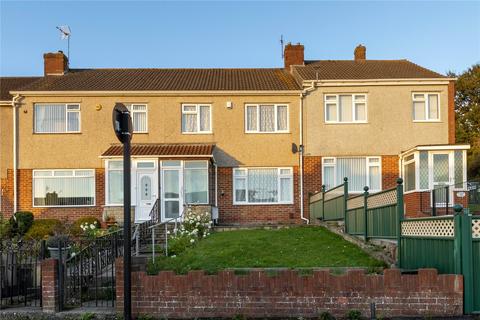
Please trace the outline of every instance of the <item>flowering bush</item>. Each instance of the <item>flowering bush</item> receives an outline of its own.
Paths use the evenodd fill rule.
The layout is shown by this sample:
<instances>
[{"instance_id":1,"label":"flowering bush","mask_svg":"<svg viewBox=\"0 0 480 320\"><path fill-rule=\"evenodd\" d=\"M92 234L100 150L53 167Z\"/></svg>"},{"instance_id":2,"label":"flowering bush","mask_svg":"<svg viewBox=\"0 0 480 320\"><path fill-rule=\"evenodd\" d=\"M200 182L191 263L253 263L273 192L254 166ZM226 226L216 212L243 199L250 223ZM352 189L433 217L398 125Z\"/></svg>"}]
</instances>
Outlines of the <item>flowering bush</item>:
<instances>
[{"instance_id":1,"label":"flowering bush","mask_svg":"<svg viewBox=\"0 0 480 320\"><path fill-rule=\"evenodd\" d=\"M174 234L169 238L168 251L168 255L173 257L184 251L189 247L193 246L196 242L203 238L205 238L210 234L213 222L210 219L210 214L207 212L196 212L191 208L189 206L183 216L183 220L179 230L174 230Z\"/></svg>"},{"instance_id":2,"label":"flowering bush","mask_svg":"<svg viewBox=\"0 0 480 320\"><path fill-rule=\"evenodd\" d=\"M97 237L101 231L97 222L93 222L91 223L85 222L80 225L80 229L83 231L84 235L85 236L92 239Z\"/></svg>"}]
</instances>

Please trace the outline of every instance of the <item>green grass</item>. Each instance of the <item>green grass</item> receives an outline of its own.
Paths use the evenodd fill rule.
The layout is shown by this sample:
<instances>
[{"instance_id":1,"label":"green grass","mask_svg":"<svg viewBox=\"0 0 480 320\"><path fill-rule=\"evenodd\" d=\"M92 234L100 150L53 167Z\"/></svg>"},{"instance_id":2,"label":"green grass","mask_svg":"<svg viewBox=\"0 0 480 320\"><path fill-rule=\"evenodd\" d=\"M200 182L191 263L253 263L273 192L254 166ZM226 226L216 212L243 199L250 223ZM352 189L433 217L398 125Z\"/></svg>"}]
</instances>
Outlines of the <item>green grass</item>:
<instances>
[{"instance_id":1,"label":"green grass","mask_svg":"<svg viewBox=\"0 0 480 320\"><path fill-rule=\"evenodd\" d=\"M273 230L244 230L221 232L214 233L209 237L201 241L194 247L188 249L176 257L158 257L154 263L149 263L149 273L156 273L161 270L173 270L178 273L185 273L191 270L205 270L210 274L226 268L283 268L348 267L364 267L368 268L383 267L384 263L371 257L357 246L346 241L342 238L322 227L311 227L296 227Z\"/></svg>"}]
</instances>

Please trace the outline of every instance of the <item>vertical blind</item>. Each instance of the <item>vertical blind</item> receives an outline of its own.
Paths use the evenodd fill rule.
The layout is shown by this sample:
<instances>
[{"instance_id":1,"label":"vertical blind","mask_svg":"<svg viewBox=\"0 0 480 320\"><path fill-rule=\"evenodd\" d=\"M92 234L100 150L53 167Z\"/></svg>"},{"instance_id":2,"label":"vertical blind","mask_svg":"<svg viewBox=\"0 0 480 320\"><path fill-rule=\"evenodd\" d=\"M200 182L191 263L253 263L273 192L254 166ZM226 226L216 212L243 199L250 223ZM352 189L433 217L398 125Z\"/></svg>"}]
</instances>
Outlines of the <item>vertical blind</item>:
<instances>
[{"instance_id":1,"label":"vertical blind","mask_svg":"<svg viewBox=\"0 0 480 320\"><path fill-rule=\"evenodd\" d=\"M349 191L354 192L362 192L364 187L368 186L371 191L377 191L381 190L381 161L379 157L354 157L350 158L344 157L340 157L336 158L323 158L323 183L327 190L343 183L343 178L348 177L348 183Z\"/></svg>"},{"instance_id":2,"label":"vertical blind","mask_svg":"<svg viewBox=\"0 0 480 320\"><path fill-rule=\"evenodd\" d=\"M33 180L34 206L86 206L95 204L95 189L94 170L42 170L33 172Z\"/></svg>"},{"instance_id":3,"label":"vertical blind","mask_svg":"<svg viewBox=\"0 0 480 320\"><path fill-rule=\"evenodd\" d=\"M148 123L147 116L147 106L142 104L134 104L129 107L129 108L132 114L132 119L133 131L136 132L143 133L148 132L147 123Z\"/></svg>"},{"instance_id":4,"label":"vertical blind","mask_svg":"<svg viewBox=\"0 0 480 320\"><path fill-rule=\"evenodd\" d=\"M35 104L34 109L34 133L51 133L74 132L80 132L80 106L77 104Z\"/></svg>"}]
</instances>

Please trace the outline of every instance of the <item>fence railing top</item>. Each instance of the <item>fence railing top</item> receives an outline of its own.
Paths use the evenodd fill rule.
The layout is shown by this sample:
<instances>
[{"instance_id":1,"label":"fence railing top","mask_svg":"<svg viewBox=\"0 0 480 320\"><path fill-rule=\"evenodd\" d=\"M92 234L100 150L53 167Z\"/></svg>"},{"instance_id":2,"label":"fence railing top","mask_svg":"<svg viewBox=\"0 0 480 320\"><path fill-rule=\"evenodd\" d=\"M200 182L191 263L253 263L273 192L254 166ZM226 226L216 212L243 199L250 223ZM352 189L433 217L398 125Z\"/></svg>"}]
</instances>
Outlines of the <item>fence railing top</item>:
<instances>
[{"instance_id":1,"label":"fence railing top","mask_svg":"<svg viewBox=\"0 0 480 320\"><path fill-rule=\"evenodd\" d=\"M426 217L410 218L406 218L402 220L404 221L421 221L440 220L453 220L454 216L455 215L446 215L442 216L432 216Z\"/></svg>"}]
</instances>

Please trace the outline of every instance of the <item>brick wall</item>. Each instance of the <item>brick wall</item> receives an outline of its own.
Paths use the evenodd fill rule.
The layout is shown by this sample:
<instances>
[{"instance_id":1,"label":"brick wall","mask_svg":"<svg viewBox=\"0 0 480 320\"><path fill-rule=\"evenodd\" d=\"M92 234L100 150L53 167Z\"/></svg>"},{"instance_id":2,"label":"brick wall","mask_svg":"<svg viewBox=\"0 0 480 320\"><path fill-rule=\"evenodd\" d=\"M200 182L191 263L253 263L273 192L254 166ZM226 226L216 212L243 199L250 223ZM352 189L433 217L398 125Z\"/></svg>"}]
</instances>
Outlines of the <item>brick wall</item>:
<instances>
[{"instance_id":1,"label":"brick wall","mask_svg":"<svg viewBox=\"0 0 480 320\"><path fill-rule=\"evenodd\" d=\"M424 191L422 192L412 192L404 194L405 216L409 218L431 216L432 209L431 206L431 191ZM468 192L464 192L465 196L460 198L457 191L453 191L453 202L450 200L452 204L461 204L464 208L468 206ZM447 214L447 210L441 207L437 207L436 211L436 215L443 215ZM453 208L449 206L448 210L448 214L453 214Z\"/></svg>"},{"instance_id":2,"label":"brick wall","mask_svg":"<svg viewBox=\"0 0 480 320\"><path fill-rule=\"evenodd\" d=\"M59 299L58 276L58 260L54 259L47 259L42 261L41 268L42 302L42 308L44 312L58 312L60 308L59 307Z\"/></svg>"},{"instance_id":3,"label":"brick wall","mask_svg":"<svg viewBox=\"0 0 480 320\"><path fill-rule=\"evenodd\" d=\"M262 270L255 270L246 275L235 275L233 271L222 271L215 275L207 275L202 271L192 271L185 275L176 275L172 272L165 271L152 277L141 271L132 272L132 311L134 315L146 314L161 318L224 318L242 315L249 317L283 317L287 314L291 317L315 317L326 310L336 316L344 316L349 310L360 310L364 316L369 316L370 303L375 302L378 316L384 317L397 316L461 316L463 312L463 280L461 275L438 275L436 269L420 269L418 274L402 275L398 269L386 269L383 275L366 275L363 270L350 270L344 275L331 275L328 270L317 270L311 275L303 276L292 270L280 271L278 275L270 276ZM123 259L116 260L116 273L117 312L123 312Z\"/></svg>"},{"instance_id":4,"label":"brick wall","mask_svg":"<svg viewBox=\"0 0 480 320\"><path fill-rule=\"evenodd\" d=\"M104 169L95 169L96 205L92 207L33 207L32 188L32 169L18 169L18 211L30 211L34 213L36 219L41 218L55 218L60 220L73 222L80 217L89 216L94 216L101 219L103 211L103 206L105 202L104 198L105 194L104 189L105 182L104 175Z\"/></svg>"},{"instance_id":5,"label":"brick wall","mask_svg":"<svg viewBox=\"0 0 480 320\"><path fill-rule=\"evenodd\" d=\"M397 185L396 181L400 175L399 168L399 157L396 155L383 155L382 158L382 189L388 189L396 187Z\"/></svg>"},{"instance_id":6,"label":"brick wall","mask_svg":"<svg viewBox=\"0 0 480 320\"><path fill-rule=\"evenodd\" d=\"M293 167L294 185L294 204L260 205L233 205L233 168L229 167L220 167L218 170L218 197L219 219L219 224L282 224L301 223L299 203L298 184L298 167Z\"/></svg>"},{"instance_id":7,"label":"brick wall","mask_svg":"<svg viewBox=\"0 0 480 320\"><path fill-rule=\"evenodd\" d=\"M322 179L321 175L322 171L322 157L318 156L305 156L304 160L304 213L305 217L309 218L309 195L321 191L322 183Z\"/></svg>"},{"instance_id":8,"label":"brick wall","mask_svg":"<svg viewBox=\"0 0 480 320\"><path fill-rule=\"evenodd\" d=\"M0 182L1 193L2 199L1 204L0 211L3 215L4 218L9 218L13 213L13 170L7 170L7 176L1 179Z\"/></svg>"}]
</instances>

